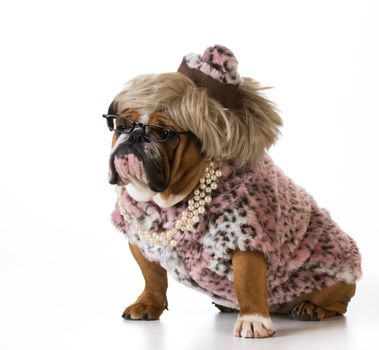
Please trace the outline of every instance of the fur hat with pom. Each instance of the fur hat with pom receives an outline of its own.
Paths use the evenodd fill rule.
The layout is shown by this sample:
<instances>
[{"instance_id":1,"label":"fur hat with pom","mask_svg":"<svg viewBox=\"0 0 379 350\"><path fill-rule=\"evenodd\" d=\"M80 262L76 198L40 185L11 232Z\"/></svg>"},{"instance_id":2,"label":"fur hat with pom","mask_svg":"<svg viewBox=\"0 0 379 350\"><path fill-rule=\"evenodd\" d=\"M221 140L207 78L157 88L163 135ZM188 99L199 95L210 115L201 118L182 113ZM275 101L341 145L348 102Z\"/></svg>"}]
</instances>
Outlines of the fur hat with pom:
<instances>
[{"instance_id":1,"label":"fur hat with pom","mask_svg":"<svg viewBox=\"0 0 379 350\"><path fill-rule=\"evenodd\" d=\"M220 45L216 45L206 49L202 56L194 54L189 54L184 57L178 71L191 79L199 87L203 87L207 89L209 95L217 100L225 107L228 107L232 105L236 93L241 82L241 79L237 70L238 62L231 50Z\"/></svg>"}]
</instances>

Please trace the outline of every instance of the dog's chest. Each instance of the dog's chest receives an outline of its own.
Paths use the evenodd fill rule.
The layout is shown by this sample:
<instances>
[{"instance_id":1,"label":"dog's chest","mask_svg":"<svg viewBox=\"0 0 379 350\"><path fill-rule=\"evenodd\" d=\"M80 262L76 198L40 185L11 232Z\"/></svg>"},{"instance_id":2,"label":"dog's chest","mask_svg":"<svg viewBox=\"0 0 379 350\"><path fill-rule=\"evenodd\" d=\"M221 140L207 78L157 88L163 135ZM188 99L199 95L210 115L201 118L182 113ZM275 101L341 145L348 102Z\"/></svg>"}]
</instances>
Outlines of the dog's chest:
<instances>
[{"instance_id":1,"label":"dog's chest","mask_svg":"<svg viewBox=\"0 0 379 350\"><path fill-rule=\"evenodd\" d=\"M232 271L230 259L225 259L225 252L221 250L217 251L215 236L218 231L212 222L213 215L205 215L199 225L191 232L181 232L175 238L179 241L175 248L168 245L161 245L142 240L136 231L131 227L126 233L130 242L137 245L146 258L150 260L159 262L161 266L167 270L174 279L190 287L198 290L211 296L213 299L230 307L237 307L237 300L233 285ZM146 220L147 227L152 220ZM227 305L224 301L228 301Z\"/></svg>"}]
</instances>

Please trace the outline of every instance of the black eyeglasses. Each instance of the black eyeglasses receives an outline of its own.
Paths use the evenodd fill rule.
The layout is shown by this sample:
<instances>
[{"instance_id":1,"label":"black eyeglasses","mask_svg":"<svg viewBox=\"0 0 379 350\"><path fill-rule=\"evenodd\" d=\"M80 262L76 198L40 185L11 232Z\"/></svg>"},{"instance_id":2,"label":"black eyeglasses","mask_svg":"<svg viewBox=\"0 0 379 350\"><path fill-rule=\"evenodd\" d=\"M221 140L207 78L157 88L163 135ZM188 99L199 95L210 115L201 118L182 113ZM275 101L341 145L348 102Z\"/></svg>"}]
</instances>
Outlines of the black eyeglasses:
<instances>
[{"instance_id":1,"label":"black eyeglasses","mask_svg":"<svg viewBox=\"0 0 379 350\"><path fill-rule=\"evenodd\" d=\"M123 116L104 114L103 113L103 117L107 119L107 125L110 131L114 131L117 133L121 133L128 134L132 133L136 126L141 127L144 137L149 140L159 142L164 142L181 134L191 134L191 132L187 131L180 132L172 130L168 128L158 125L148 125L135 121Z\"/></svg>"}]
</instances>

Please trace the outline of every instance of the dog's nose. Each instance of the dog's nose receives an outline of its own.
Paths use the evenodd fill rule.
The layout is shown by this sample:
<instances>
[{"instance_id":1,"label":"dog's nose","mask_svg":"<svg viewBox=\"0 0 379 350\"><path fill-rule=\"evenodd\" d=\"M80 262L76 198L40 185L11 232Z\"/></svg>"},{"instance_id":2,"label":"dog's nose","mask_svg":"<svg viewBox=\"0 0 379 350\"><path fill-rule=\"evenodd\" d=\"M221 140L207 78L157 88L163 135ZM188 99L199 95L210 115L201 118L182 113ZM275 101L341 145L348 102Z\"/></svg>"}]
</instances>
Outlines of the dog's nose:
<instances>
[{"instance_id":1,"label":"dog's nose","mask_svg":"<svg viewBox=\"0 0 379 350\"><path fill-rule=\"evenodd\" d=\"M130 134L127 140L127 143L132 144L145 142L147 141L145 137L144 138L144 133L142 129L140 128L138 129L137 129Z\"/></svg>"}]
</instances>

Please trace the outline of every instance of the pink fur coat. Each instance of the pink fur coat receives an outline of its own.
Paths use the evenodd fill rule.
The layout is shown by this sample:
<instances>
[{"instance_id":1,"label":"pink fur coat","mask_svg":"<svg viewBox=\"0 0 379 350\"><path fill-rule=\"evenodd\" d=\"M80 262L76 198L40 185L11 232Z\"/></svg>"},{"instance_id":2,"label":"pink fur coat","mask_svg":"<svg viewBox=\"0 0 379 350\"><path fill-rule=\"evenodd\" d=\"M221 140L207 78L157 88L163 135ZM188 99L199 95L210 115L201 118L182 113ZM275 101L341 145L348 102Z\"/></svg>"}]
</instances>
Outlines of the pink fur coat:
<instances>
[{"instance_id":1,"label":"pink fur coat","mask_svg":"<svg viewBox=\"0 0 379 350\"><path fill-rule=\"evenodd\" d=\"M268 263L268 280L269 302L271 307L287 302L291 302L296 296L329 286L339 281L354 283L361 275L359 251L355 243L331 218L327 211L319 208L314 199L302 188L293 183L272 161L268 155L253 167L235 171L228 165L223 167L218 189L213 193L213 199L193 231L179 234L175 237L179 242L175 248L150 243L141 240L137 234L123 219L117 206L112 215L113 224L126 234L131 243L137 245L149 260L158 261L174 278L187 285L210 295L217 303L239 309L233 282L233 274L230 254L231 250L257 250L263 253ZM171 229L186 206L185 200L172 208L162 209L152 202L135 202L126 192L121 199L122 204L145 229L164 230Z\"/></svg>"}]
</instances>

